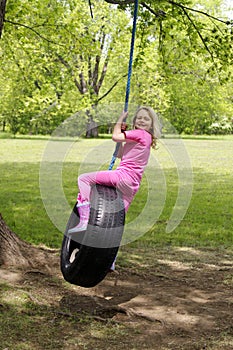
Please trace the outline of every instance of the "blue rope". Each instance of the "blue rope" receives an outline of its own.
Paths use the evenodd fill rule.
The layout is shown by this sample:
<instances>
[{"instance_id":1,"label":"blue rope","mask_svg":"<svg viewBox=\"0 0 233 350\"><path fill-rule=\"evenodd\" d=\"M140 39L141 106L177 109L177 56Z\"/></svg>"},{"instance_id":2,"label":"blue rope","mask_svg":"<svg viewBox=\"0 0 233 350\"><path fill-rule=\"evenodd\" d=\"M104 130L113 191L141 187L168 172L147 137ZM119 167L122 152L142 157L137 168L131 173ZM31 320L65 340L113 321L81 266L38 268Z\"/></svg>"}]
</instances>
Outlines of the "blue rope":
<instances>
[{"instance_id":1,"label":"blue rope","mask_svg":"<svg viewBox=\"0 0 233 350\"><path fill-rule=\"evenodd\" d=\"M135 0L134 9L134 16L132 33L131 42L130 54L128 70L128 76L126 88L125 105L124 112L128 111L128 106L130 91L131 80L132 70L133 57L134 51L134 47L136 31L137 16L138 10L138 0Z\"/></svg>"},{"instance_id":2,"label":"blue rope","mask_svg":"<svg viewBox=\"0 0 233 350\"><path fill-rule=\"evenodd\" d=\"M124 111L127 112L128 110L129 99L130 91L131 80L132 72L132 67L134 50L135 38L136 32L136 28L138 9L138 0L135 0L134 5L134 11L133 26L131 40L130 55L129 60L128 71L128 75L126 89L125 102ZM116 146L115 150L113 154L112 159L109 166L108 170L112 170L113 166L114 166L115 162L118 152L120 145L120 143L117 143Z\"/></svg>"}]
</instances>

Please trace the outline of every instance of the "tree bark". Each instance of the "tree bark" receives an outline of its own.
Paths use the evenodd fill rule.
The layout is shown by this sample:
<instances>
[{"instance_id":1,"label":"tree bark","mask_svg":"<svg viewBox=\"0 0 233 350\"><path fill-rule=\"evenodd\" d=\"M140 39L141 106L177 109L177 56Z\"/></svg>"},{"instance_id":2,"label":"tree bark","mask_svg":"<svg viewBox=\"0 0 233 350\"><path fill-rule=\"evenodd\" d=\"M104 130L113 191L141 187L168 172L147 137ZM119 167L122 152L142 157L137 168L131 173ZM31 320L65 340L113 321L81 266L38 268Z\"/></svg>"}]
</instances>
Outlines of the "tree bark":
<instances>
[{"instance_id":1,"label":"tree bark","mask_svg":"<svg viewBox=\"0 0 233 350\"><path fill-rule=\"evenodd\" d=\"M51 261L51 252L47 251L44 249L35 247L28 243L22 240L13 232L9 228L4 221L0 213L0 266L8 267L11 266L24 267L28 267L37 268L41 266L51 268L47 266Z\"/></svg>"},{"instance_id":2,"label":"tree bark","mask_svg":"<svg viewBox=\"0 0 233 350\"><path fill-rule=\"evenodd\" d=\"M1 39L4 24L5 14L6 4L7 0L0 0L0 37Z\"/></svg>"},{"instance_id":3,"label":"tree bark","mask_svg":"<svg viewBox=\"0 0 233 350\"><path fill-rule=\"evenodd\" d=\"M86 138L98 137L98 126L96 122L94 121L93 116L92 116L88 113L87 113L89 116L86 129Z\"/></svg>"}]
</instances>

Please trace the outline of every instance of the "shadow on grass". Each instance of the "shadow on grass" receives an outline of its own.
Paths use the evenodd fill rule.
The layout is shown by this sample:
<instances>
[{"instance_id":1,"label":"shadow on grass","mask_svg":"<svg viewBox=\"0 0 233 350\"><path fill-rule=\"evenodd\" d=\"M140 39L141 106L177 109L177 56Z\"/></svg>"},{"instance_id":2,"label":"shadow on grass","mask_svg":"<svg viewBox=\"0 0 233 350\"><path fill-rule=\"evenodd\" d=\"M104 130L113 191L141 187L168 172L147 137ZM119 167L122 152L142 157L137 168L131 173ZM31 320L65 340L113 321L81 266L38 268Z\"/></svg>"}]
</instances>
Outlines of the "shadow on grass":
<instances>
[{"instance_id":1,"label":"shadow on grass","mask_svg":"<svg viewBox=\"0 0 233 350\"><path fill-rule=\"evenodd\" d=\"M221 175L205 172L201 169L194 167L194 184L191 202L183 221L171 234L165 233L166 225L175 204L178 190L178 180L175 168L165 170L166 186L166 201L161 215L149 232L141 238L149 244L161 244L212 246L232 246L232 240L233 213L232 191L233 176L229 174ZM42 243L51 247L60 247L62 235L54 226L47 215L41 199L39 184L39 163L22 163L10 164L1 164L1 190L0 194L1 212L9 227L23 239L35 244ZM74 163L65 163L62 176L64 192L72 210L73 203L77 193L76 181L78 165ZM133 221L141 211L147 198L147 182L143 180L142 185L131 206L126 218L127 222ZM158 204L158 187L150 190L155 209ZM58 203L54 202L55 211Z\"/></svg>"}]
</instances>

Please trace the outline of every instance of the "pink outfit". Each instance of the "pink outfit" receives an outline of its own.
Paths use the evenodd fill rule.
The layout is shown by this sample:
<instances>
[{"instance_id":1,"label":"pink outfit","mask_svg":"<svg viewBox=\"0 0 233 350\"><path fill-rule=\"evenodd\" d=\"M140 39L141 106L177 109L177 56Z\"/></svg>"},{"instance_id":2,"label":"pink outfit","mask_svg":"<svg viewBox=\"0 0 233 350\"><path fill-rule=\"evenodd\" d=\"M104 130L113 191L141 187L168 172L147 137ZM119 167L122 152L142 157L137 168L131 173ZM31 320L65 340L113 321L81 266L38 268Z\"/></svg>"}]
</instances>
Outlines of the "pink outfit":
<instances>
[{"instance_id":1,"label":"pink outfit","mask_svg":"<svg viewBox=\"0 0 233 350\"><path fill-rule=\"evenodd\" d=\"M116 170L101 171L83 174L79 176L78 181L79 190L81 195L81 201L89 201L91 188L92 184L97 184L115 187L121 192L125 207L126 212L139 188L143 173L146 165L147 165L150 153L150 148L152 140L151 134L145 130L137 129L134 130L125 131L125 143L123 149L123 155L120 163Z\"/></svg>"}]
</instances>

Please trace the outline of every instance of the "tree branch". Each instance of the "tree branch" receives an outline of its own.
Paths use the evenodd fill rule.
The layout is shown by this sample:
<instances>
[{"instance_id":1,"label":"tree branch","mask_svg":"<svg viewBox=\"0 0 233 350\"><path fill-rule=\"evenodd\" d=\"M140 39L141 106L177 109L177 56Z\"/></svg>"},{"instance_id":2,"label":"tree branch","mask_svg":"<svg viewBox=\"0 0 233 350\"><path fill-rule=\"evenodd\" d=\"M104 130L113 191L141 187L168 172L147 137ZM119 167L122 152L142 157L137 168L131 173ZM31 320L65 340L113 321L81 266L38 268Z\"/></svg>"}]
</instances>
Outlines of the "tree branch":
<instances>
[{"instance_id":1,"label":"tree branch","mask_svg":"<svg viewBox=\"0 0 233 350\"><path fill-rule=\"evenodd\" d=\"M214 63L215 63L213 54L210 50L205 41L201 33L198 29L196 25L188 13L185 8L182 8L182 9L186 16L189 20L192 25L196 31L203 44L207 51L210 55L213 62Z\"/></svg>"},{"instance_id":2,"label":"tree branch","mask_svg":"<svg viewBox=\"0 0 233 350\"><path fill-rule=\"evenodd\" d=\"M102 70L101 75L96 87L98 92L99 92L101 86L102 86L104 79L106 75L108 65L109 59L109 57L107 57L104 63L104 65Z\"/></svg>"},{"instance_id":3,"label":"tree branch","mask_svg":"<svg viewBox=\"0 0 233 350\"><path fill-rule=\"evenodd\" d=\"M229 21L225 21L216 17L213 16L203 11L191 8L183 5L172 0L165 0L170 4L179 7L183 12L190 22L196 31L204 46L207 51L210 55L212 61L216 66L213 54L206 43L206 42L202 35L197 26L189 14L188 11L193 11L191 12L199 13L209 18L213 21L218 21L227 25L229 24ZM157 12L156 12L149 6L144 2L140 3L154 15L157 17L161 16L161 15L165 16L166 15L162 10L161 13Z\"/></svg>"},{"instance_id":4,"label":"tree branch","mask_svg":"<svg viewBox=\"0 0 233 350\"><path fill-rule=\"evenodd\" d=\"M95 65L92 76L93 80L93 85L94 91L98 94L99 87L97 86L99 85L98 82L99 72L101 56L97 54L96 56L96 60ZM100 44L100 49L102 55L103 53L103 52L106 36L105 32L104 31L100 34L102 35L99 40ZM102 30L104 27L105 26L102 26Z\"/></svg>"},{"instance_id":5,"label":"tree branch","mask_svg":"<svg viewBox=\"0 0 233 350\"><path fill-rule=\"evenodd\" d=\"M175 2L176 1L170 0L166 0L167 2L171 4L179 7L183 9L184 10L188 10L194 12L199 13L217 21L221 22L225 24L229 24L228 21L225 21L211 15L210 15L207 13L203 11L191 8Z\"/></svg>"},{"instance_id":6,"label":"tree branch","mask_svg":"<svg viewBox=\"0 0 233 350\"><path fill-rule=\"evenodd\" d=\"M202 14L210 18L228 25L229 23L229 21L225 21L211 15L203 11L196 9L191 8L176 2L172 0L166 0L167 2L171 4L182 8L187 10ZM104 0L108 3L113 4L125 5L134 3L134 0ZM153 14L157 17L164 16L165 13L161 10L161 11L156 12L148 5L144 2L141 2L141 5L146 8Z\"/></svg>"},{"instance_id":7,"label":"tree branch","mask_svg":"<svg viewBox=\"0 0 233 350\"><path fill-rule=\"evenodd\" d=\"M160 17L165 17L166 15L166 13L162 10L160 10L156 12L149 6L144 2L141 3L143 7L144 7L148 10L154 15L159 18Z\"/></svg>"},{"instance_id":8,"label":"tree branch","mask_svg":"<svg viewBox=\"0 0 233 350\"><path fill-rule=\"evenodd\" d=\"M33 32L42 39L50 43L60 46L64 47L66 45L63 45L59 43L53 42L55 41L50 40L39 33L39 32L32 28L24 24L17 22L15 22L10 20L6 20L5 18L4 22L9 23L14 25L23 27L32 31Z\"/></svg>"},{"instance_id":9,"label":"tree branch","mask_svg":"<svg viewBox=\"0 0 233 350\"><path fill-rule=\"evenodd\" d=\"M81 86L81 91L79 90L82 94L85 94L87 92L87 88L85 78L83 73L82 70L79 74L80 82L79 86ZM78 86L77 84L76 86Z\"/></svg>"},{"instance_id":10,"label":"tree branch","mask_svg":"<svg viewBox=\"0 0 233 350\"><path fill-rule=\"evenodd\" d=\"M91 57L92 56L88 55L88 83L89 87L91 85L92 77L92 68L91 61Z\"/></svg>"},{"instance_id":11,"label":"tree branch","mask_svg":"<svg viewBox=\"0 0 233 350\"><path fill-rule=\"evenodd\" d=\"M116 81L108 91L97 100L98 103L100 101L107 96L116 86L120 81L121 80L127 76L127 74L124 75Z\"/></svg>"},{"instance_id":12,"label":"tree branch","mask_svg":"<svg viewBox=\"0 0 233 350\"><path fill-rule=\"evenodd\" d=\"M5 14L6 4L7 0L0 0L0 37L1 39L3 27L4 25L5 18Z\"/></svg>"},{"instance_id":13,"label":"tree branch","mask_svg":"<svg viewBox=\"0 0 233 350\"><path fill-rule=\"evenodd\" d=\"M100 57L97 53L95 61L95 65L94 70L92 76L92 84L95 91L96 93L96 88L98 79L99 67L100 61Z\"/></svg>"},{"instance_id":14,"label":"tree branch","mask_svg":"<svg viewBox=\"0 0 233 350\"><path fill-rule=\"evenodd\" d=\"M83 94L83 90L82 87L77 80L75 76L71 66L69 64L64 58L63 60L63 57L59 55L57 55L58 58L61 63L66 67L68 71L70 71L72 77L76 87L77 87L80 93Z\"/></svg>"}]
</instances>

